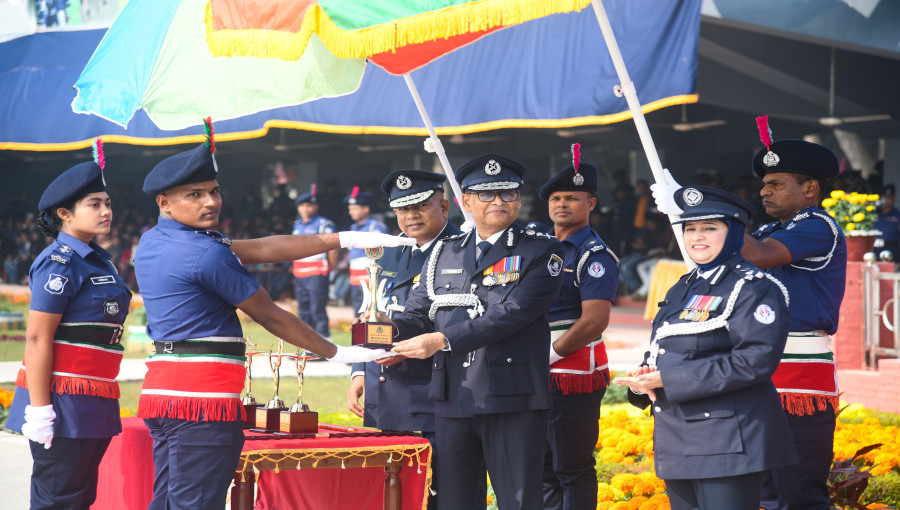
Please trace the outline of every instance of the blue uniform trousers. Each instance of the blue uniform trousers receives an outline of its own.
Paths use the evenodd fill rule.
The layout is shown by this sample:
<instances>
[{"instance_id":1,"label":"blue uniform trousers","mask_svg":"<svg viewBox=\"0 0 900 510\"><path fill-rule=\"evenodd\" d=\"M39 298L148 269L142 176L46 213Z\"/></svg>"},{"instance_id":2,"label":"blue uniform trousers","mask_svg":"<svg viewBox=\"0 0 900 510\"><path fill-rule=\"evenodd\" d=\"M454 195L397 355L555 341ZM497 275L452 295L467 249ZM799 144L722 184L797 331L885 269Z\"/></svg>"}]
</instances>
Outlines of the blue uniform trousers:
<instances>
[{"instance_id":1,"label":"blue uniform trousers","mask_svg":"<svg viewBox=\"0 0 900 510\"><path fill-rule=\"evenodd\" d=\"M547 412L542 410L478 415L468 418L450 418L436 417L436 450L441 453L437 458L437 476L440 510L462 510L483 509L485 505L484 493L477 488L485 485L485 468L490 474L499 509L542 510L541 475L546 437Z\"/></svg>"},{"instance_id":2,"label":"blue uniform trousers","mask_svg":"<svg viewBox=\"0 0 900 510\"><path fill-rule=\"evenodd\" d=\"M147 510L222 510L225 506L227 491L234 477L244 440L243 421L223 421L201 422L164 418L145 419L153 441L153 455L156 468L153 499Z\"/></svg>"},{"instance_id":3,"label":"blue uniform trousers","mask_svg":"<svg viewBox=\"0 0 900 510\"><path fill-rule=\"evenodd\" d=\"M827 482L833 459L833 439L835 427L835 412L830 406L824 411L817 411L811 415L801 416L786 414L799 458L799 464L781 467L769 471L763 485L761 507L767 510L825 510L829 508L830 501Z\"/></svg>"},{"instance_id":4,"label":"blue uniform trousers","mask_svg":"<svg viewBox=\"0 0 900 510\"><path fill-rule=\"evenodd\" d=\"M350 293L351 297L351 305L354 316L358 315L360 309L362 305L364 299L364 295L361 286L357 285L351 285Z\"/></svg>"},{"instance_id":5,"label":"blue uniform trousers","mask_svg":"<svg viewBox=\"0 0 900 510\"><path fill-rule=\"evenodd\" d=\"M593 451L597 443L599 432L600 405L606 389L600 389L590 393L565 395L556 387L551 389L552 407L548 414L547 451L545 457L543 476L544 510L570 510L596 507L598 486Z\"/></svg>"},{"instance_id":6,"label":"blue uniform trousers","mask_svg":"<svg viewBox=\"0 0 900 510\"><path fill-rule=\"evenodd\" d=\"M328 299L328 291L329 283L327 275L315 275L302 278L294 278L294 287L295 295L298 305L298 314L300 319L325 338L330 338L329 320L327 314L326 307Z\"/></svg>"},{"instance_id":7,"label":"blue uniform trousers","mask_svg":"<svg viewBox=\"0 0 900 510\"><path fill-rule=\"evenodd\" d=\"M717 478L693 479L665 479L666 489L672 510L759 510L759 491L766 472L755 472L741 475Z\"/></svg>"},{"instance_id":8,"label":"blue uniform trousers","mask_svg":"<svg viewBox=\"0 0 900 510\"><path fill-rule=\"evenodd\" d=\"M97 490L98 466L112 438L92 438L88 439L53 437L51 449L45 449L42 444L29 440L33 463L30 498L30 506L31 510L42 509L81 509L88 510L95 500Z\"/></svg>"}]
</instances>

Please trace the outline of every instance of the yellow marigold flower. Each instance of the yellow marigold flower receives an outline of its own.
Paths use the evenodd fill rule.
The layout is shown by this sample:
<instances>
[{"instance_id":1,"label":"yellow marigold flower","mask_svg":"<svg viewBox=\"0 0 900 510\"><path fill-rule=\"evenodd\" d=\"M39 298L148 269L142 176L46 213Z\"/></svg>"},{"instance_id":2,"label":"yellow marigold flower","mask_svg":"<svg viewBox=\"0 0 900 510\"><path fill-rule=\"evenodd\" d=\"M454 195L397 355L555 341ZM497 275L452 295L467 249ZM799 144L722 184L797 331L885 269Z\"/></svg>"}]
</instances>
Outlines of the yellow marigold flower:
<instances>
[{"instance_id":1,"label":"yellow marigold flower","mask_svg":"<svg viewBox=\"0 0 900 510\"><path fill-rule=\"evenodd\" d=\"M826 208L829 208L834 206L837 202L835 199L831 198L826 198L822 200L821 205Z\"/></svg>"},{"instance_id":2,"label":"yellow marigold flower","mask_svg":"<svg viewBox=\"0 0 900 510\"><path fill-rule=\"evenodd\" d=\"M603 448L599 453L599 458L602 462L607 463L619 463L624 460L624 456L620 453L614 449L610 448Z\"/></svg>"},{"instance_id":3,"label":"yellow marigold flower","mask_svg":"<svg viewBox=\"0 0 900 510\"><path fill-rule=\"evenodd\" d=\"M640 481L640 478L636 475L629 473L621 473L614 475L610 482L613 487L618 489L627 494L633 490L636 483Z\"/></svg>"},{"instance_id":4,"label":"yellow marigold flower","mask_svg":"<svg viewBox=\"0 0 900 510\"><path fill-rule=\"evenodd\" d=\"M616 502L607 500L605 501L598 501L597 510L610 510Z\"/></svg>"},{"instance_id":5,"label":"yellow marigold flower","mask_svg":"<svg viewBox=\"0 0 900 510\"><path fill-rule=\"evenodd\" d=\"M10 407L13 399L14 393L1 388L0 389L0 406L6 408Z\"/></svg>"},{"instance_id":6,"label":"yellow marigold flower","mask_svg":"<svg viewBox=\"0 0 900 510\"><path fill-rule=\"evenodd\" d=\"M868 201L874 202L880 199L880 196L877 194L871 194L867 196Z\"/></svg>"},{"instance_id":7,"label":"yellow marigold flower","mask_svg":"<svg viewBox=\"0 0 900 510\"><path fill-rule=\"evenodd\" d=\"M135 417L136 415L134 410L126 408L122 407L124 408L120 408L120 417L124 418L129 417Z\"/></svg>"},{"instance_id":8,"label":"yellow marigold flower","mask_svg":"<svg viewBox=\"0 0 900 510\"><path fill-rule=\"evenodd\" d=\"M637 496L632 498L629 502L629 509L634 510L639 510L642 504L649 500L648 498L643 496Z\"/></svg>"},{"instance_id":9,"label":"yellow marigold flower","mask_svg":"<svg viewBox=\"0 0 900 510\"><path fill-rule=\"evenodd\" d=\"M629 501L621 501L613 504L610 508L610 510L632 510Z\"/></svg>"},{"instance_id":10,"label":"yellow marigold flower","mask_svg":"<svg viewBox=\"0 0 900 510\"><path fill-rule=\"evenodd\" d=\"M831 197L835 199L839 199L845 196L845 192L841 190L833 190L830 194Z\"/></svg>"},{"instance_id":11,"label":"yellow marigold flower","mask_svg":"<svg viewBox=\"0 0 900 510\"><path fill-rule=\"evenodd\" d=\"M493 502L493 496L489 494L486 497L486 504L489 505Z\"/></svg>"},{"instance_id":12,"label":"yellow marigold flower","mask_svg":"<svg viewBox=\"0 0 900 510\"><path fill-rule=\"evenodd\" d=\"M828 211L828 214L833 218L837 217L836 216L836 213L832 211Z\"/></svg>"},{"instance_id":13,"label":"yellow marigold flower","mask_svg":"<svg viewBox=\"0 0 900 510\"><path fill-rule=\"evenodd\" d=\"M856 229L856 225L853 223L847 223L846 228L848 231L852 231Z\"/></svg>"},{"instance_id":14,"label":"yellow marigold flower","mask_svg":"<svg viewBox=\"0 0 900 510\"><path fill-rule=\"evenodd\" d=\"M863 221L865 218L865 214L861 212L860 213L856 213L853 217L853 221L858 223Z\"/></svg>"},{"instance_id":15,"label":"yellow marigold flower","mask_svg":"<svg viewBox=\"0 0 900 510\"><path fill-rule=\"evenodd\" d=\"M615 501L615 490L609 484L603 483L598 483L598 491L597 496L598 502L609 501Z\"/></svg>"},{"instance_id":16,"label":"yellow marigold flower","mask_svg":"<svg viewBox=\"0 0 900 510\"><path fill-rule=\"evenodd\" d=\"M870 205L866 207L866 211L870 211L868 212L874 211L875 207L871 205Z\"/></svg>"}]
</instances>

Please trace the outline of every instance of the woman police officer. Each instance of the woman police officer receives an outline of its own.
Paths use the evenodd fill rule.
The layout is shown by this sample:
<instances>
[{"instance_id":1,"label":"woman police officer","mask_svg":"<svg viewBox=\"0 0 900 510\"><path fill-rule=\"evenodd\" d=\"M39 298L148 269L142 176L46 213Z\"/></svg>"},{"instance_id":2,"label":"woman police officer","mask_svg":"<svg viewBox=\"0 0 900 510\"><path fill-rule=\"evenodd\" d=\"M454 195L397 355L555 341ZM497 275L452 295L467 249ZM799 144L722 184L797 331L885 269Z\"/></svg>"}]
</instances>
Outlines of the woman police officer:
<instances>
[{"instance_id":1,"label":"woman police officer","mask_svg":"<svg viewBox=\"0 0 900 510\"><path fill-rule=\"evenodd\" d=\"M675 200L683 210L682 219L686 251L698 266L670 288L653 323L652 341L644 363L632 376L619 378L613 382L630 387L629 402L644 409L653 402L656 475L665 480L672 509L759 509L760 485L767 469L797 462L785 416L771 377L778 365L786 340L789 322L786 291L779 281L745 261L740 254L746 224L754 206L725 191L699 186L689 186L676 191Z\"/></svg>"},{"instance_id":2,"label":"woman police officer","mask_svg":"<svg viewBox=\"0 0 900 510\"><path fill-rule=\"evenodd\" d=\"M46 188L39 202L40 214L36 224L44 234L55 239L36 259L30 270L31 300L26 333L25 359L16 381L17 387L7 423L7 428L22 432L29 440L34 463L31 484L31 508L89 508L96 496L98 466L112 436L120 433L118 372L123 350L119 341L131 298L130 292L110 261L111 255L92 241L95 235L109 233L112 212L103 174L102 141L95 144L95 161L80 163L60 175Z\"/></svg>"}]
</instances>

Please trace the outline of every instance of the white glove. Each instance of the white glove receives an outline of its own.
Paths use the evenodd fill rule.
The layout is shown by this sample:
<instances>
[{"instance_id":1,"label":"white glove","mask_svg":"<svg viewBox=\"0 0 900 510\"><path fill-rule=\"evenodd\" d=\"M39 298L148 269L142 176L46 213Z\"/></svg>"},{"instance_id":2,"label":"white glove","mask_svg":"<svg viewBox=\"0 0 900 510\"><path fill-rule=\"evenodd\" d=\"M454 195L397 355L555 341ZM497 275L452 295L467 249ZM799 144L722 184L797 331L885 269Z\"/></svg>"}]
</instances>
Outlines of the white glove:
<instances>
[{"instance_id":1,"label":"white glove","mask_svg":"<svg viewBox=\"0 0 900 510\"><path fill-rule=\"evenodd\" d=\"M388 350L375 349L371 349L359 346L336 346L337 350L334 356L327 360L340 363L359 363L373 361L382 358L399 355Z\"/></svg>"},{"instance_id":2,"label":"white glove","mask_svg":"<svg viewBox=\"0 0 900 510\"><path fill-rule=\"evenodd\" d=\"M664 178L665 182L655 183L650 186L651 191L657 208L661 213L669 215L680 215L683 211L676 203L674 199L674 193L682 187L674 180L668 169L664 169Z\"/></svg>"},{"instance_id":3,"label":"white glove","mask_svg":"<svg viewBox=\"0 0 900 510\"><path fill-rule=\"evenodd\" d=\"M466 232L468 232L472 230L475 226L473 221L471 220L467 220L459 227L461 231Z\"/></svg>"},{"instance_id":4,"label":"white glove","mask_svg":"<svg viewBox=\"0 0 900 510\"><path fill-rule=\"evenodd\" d=\"M342 231L338 232L341 248L358 248L362 249L369 248L385 247L416 246L416 239L407 237L394 236L377 232L366 232Z\"/></svg>"},{"instance_id":5,"label":"white glove","mask_svg":"<svg viewBox=\"0 0 900 510\"><path fill-rule=\"evenodd\" d=\"M53 436L53 423L56 417L52 404L48 405L35 407L28 404L25 409L25 422L22 427L22 434L32 441L43 444L45 449L50 449Z\"/></svg>"},{"instance_id":6,"label":"white glove","mask_svg":"<svg viewBox=\"0 0 900 510\"><path fill-rule=\"evenodd\" d=\"M559 355L555 350L552 343L551 343L550 347L549 356L549 364L552 365L556 362L564 358L562 357L564 356Z\"/></svg>"}]
</instances>

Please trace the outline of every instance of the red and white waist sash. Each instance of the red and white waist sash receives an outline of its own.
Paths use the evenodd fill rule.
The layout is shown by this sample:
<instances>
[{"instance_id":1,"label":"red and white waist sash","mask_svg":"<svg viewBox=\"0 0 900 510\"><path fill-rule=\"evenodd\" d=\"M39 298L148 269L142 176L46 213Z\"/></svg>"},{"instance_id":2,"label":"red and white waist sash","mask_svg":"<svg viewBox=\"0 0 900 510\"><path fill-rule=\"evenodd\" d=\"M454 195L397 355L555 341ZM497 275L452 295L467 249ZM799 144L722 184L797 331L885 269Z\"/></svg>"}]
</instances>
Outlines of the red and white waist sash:
<instances>
[{"instance_id":1,"label":"red and white waist sash","mask_svg":"<svg viewBox=\"0 0 900 510\"><path fill-rule=\"evenodd\" d=\"M300 278L311 276L328 275L329 271L327 259L315 260L302 259L293 261L293 276Z\"/></svg>"},{"instance_id":2,"label":"red and white waist sash","mask_svg":"<svg viewBox=\"0 0 900 510\"><path fill-rule=\"evenodd\" d=\"M601 334L596 340L550 365L551 385L558 387L565 394L589 393L608 386L609 378L608 358ZM550 323L551 337L551 343L562 336L574 323L576 319L555 321Z\"/></svg>"},{"instance_id":3,"label":"red and white waist sash","mask_svg":"<svg viewBox=\"0 0 900 510\"><path fill-rule=\"evenodd\" d=\"M350 285L364 285L368 283L368 274L366 269L371 262L367 257L362 257L358 258L350 259Z\"/></svg>"},{"instance_id":4,"label":"red and white waist sash","mask_svg":"<svg viewBox=\"0 0 900 510\"><path fill-rule=\"evenodd\" d=\"M246 357L220 354L185 354L163 353L149 356L147 363L148 370L143 383L137 415L141 418L169 418L196 421L235 421L244 419L244 408L240 399L246 374L245 365ZM245 342L241 337L209 337L201 339L186 340L185 342ZM182 342L172 342L177 345Z\"/></svg>"},{"instance_id":5,"label":"red and white waist sash","mask_svg":"<svg viewBox=\"0 0 900 510\"><path fill-rule=\"evenodd\" d=\"M836 368L830 346L830 338L822 331L789 333L785 349L780 363L772 379L780 396L785 410L790 414L801 416L811 414L817 410L826 410L829 403L834 410L838 409L838 390Z\"/></svg>"},{"instance_id":6,"label":"red and white waist sash","mask_svg":"<svg viewBox=\"0 0 900 510\"><path fill-rule=\"evenodd\" d=\"M114 399L120 398L120 390L117 380L124 349L121 344L96 343L60 338L53 340L53 360L51 368L50 390L59 394L83 395ZM99 335L105 337L120 336L122 328L120 324L104 323L63 323L59 326L95 329ZM17 374L16 385L28 389L26 373L27 358Z\"/></svg>"}]
</instances>

